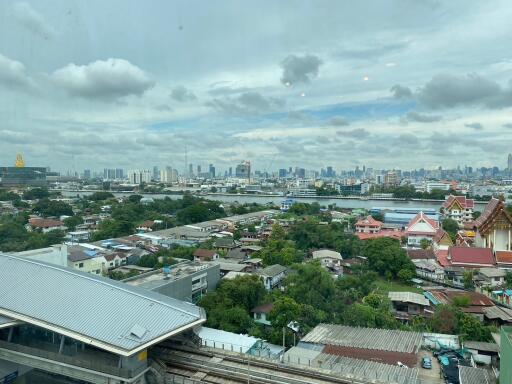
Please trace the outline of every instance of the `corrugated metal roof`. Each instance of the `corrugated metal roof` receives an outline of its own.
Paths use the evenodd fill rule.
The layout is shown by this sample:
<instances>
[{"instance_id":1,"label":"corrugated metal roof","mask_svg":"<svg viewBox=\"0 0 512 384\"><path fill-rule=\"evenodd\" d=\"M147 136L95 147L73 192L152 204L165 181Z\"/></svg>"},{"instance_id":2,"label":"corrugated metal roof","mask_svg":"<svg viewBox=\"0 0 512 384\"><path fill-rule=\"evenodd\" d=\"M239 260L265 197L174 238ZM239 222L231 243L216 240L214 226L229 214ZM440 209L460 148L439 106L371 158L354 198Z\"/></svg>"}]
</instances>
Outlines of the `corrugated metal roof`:
<instances>
[{"instance_id":1,"label":"corrugated metal roof","mask_svg":"<svg viewBox=\"0 0 512 384\"><path fill-rule=\"evenodd\" d=\"M468 349L479 350L481 351L494 352L498 353L500 350L499 346L495 343L484 342L476 341L467 341L465 342L464 343L464 347Z\"/></svg>"},{"instance_id":2,"label":"corrugated metal roof","mask_svg":"<svg viewBox=\"0 0 512 384\"><path fill-rule=\"evenodd\" d=\"M282 273L286 272L287 268L278 264L275 264L258 271L257 273L261 275L267 276L274 277Z\"/></svg>"},{"instance_id":3,"label":"corrugated metal roof","mask_svg":"<svg viewBox=\"0 0 512 384\"><path fill-rule=\"evenodd\" d=\"M493 383L487 371L483 369L471 367L463 366L459 366L459 376L460 384L489 384Z\"/></svg>"},{"instance_id":4,"label":"corrugated metal roof","mask_svg":"<svg viewBox=\"0 0 512 384\"><path fill-rule=\"evenodd\" d=\"M418 368L405 368L394 365L387 364L365 360L332 355L318 351L306 349L297 346L292 348L285 353L284 358L285 363L297 364L319 368L328 369L334 375L342 377L373 382L385 383L414 384L418 383Z\"/></svg>"},{"instance_id":5,"label":"corrugated metal roof","mask_svg":"<svg viewBox=\"0 0 512 384\"><path fill-rule=\"evenodd\" d=\"M233 351L244 353L246 353L257 343L262 340L251 336L233 333L206 327L200 327L194 330L194 331L202 341L202 345L210 347Z\"/></svg>"},{"instance_id":6,"label":"corrugated metal roof","mask_svg":"<svg viewBox=\"0 0 512 384\"><path fill-rule=\"evenodd\" d=\"M486 317L490 319L494 319L498 318L503 321L512 321L512 309L506 308L505 307L491 306L492 307L487 307L483 309L483 311Z\"/></svg>"},{"instance_id":7,"label":"corrugated metal roof","mask_svg":"<svg viewBox=\"0 0 512 384\"><path fill-rule=\"evenodd\" d=\"M409 353L416 353L421 345L422 341L422 334L418 332L414 332L395 330L390 330L371 328L364 328L344 326L331 324L319 324L300 341L302 342L317 343L327 345L343 346L370 349L391 351Z\"/></svg>"},{"instance_id":8,"label":"corrugated metal roof","mask_svg":"<svg viewBox=\"0 0 512 384\"><path fill-rule=\"evenodd\" d=\"M417 293L409 292L389 292L388 294L388 298L392 301L396 301L412 303L420 305L427 306L429 305L429 300L422 295Z\"/></svg>"},{"instance_id":9,"label":"corrugated metal roof","mask_svg":"<svg viewBox=\"0 0 512 384\"><path fill-rule=\"evenodd\" d=\"M68 268L22 258L0 254L0 314L60 333L114 353L128 356L152 344L200 323L205 320L204 311L197 306L179 301L163 295L102 277L84 273Z\"/></svg>"}]
</instances>

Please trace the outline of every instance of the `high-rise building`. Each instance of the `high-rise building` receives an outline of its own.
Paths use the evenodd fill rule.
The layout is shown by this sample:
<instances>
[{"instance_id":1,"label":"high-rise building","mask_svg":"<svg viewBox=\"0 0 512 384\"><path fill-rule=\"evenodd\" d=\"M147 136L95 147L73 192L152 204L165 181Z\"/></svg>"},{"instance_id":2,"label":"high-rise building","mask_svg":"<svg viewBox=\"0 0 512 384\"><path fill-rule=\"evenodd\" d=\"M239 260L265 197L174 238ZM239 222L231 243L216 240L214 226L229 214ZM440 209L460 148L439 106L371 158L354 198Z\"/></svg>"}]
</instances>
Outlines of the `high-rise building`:
<instances>
[{"instance_id":1,"label":"high-rise building","mask_svg":"<svg viewBox=\"0 0 512 384\"><path fill-rule=\"evenodd\" d=\"M115 179L120 180L124 178L124 170L122 169L115 169Z\"/></svg>"},{"instance_id":2,"label":"high-rise building","mask_svg":"<svg viewBox=\"0 0 512 384\"><path fill-rule=\"evenodd\" d=\"M509 173L511 173L512 171L512 154L510 153L509 152L507 163Z\"/></svg>"},{"instance_id":3,"label":"high-rise building","mask_svg":"<svg viewBox=\"0 0 512 384\"><path fill-rule=\"evenodd\" d=\"M213 164L209 164L209 173L211 178L215 178L216 169L215 168Z\"/></svg>"},{"instance_id":4,"label":"high-rise building","mask_svg":"<svg viewBox=\"0 0 512 384\"><path fill-rule=\"evenodd\" d=\"M152 176L153 180L158 181L160 177L160 172L158 166L154 166L153 169L153 174Z\"/></svg>"},{"instance_id":5,"label":"high-rise building","mask_svg":"<svg viewBox=\"0 0 512 384\"><path fill-rule=\"evenodd\" d=\"M189 164L188 175L190 177L192 177L194 175L193 170L193 164Z\"/></svg>"},{"instance_id":6,"label":"high-rise building","mask_svg":"<svg viewBox=\"0 0 512 384\"><path fill-rule=\"evenodd\" d=\"M326 170L325 175L326 177L330 178L334 177L334 174L332 166L328 166Z\"/></svg>"},{"instance_id":7,"label":"high-rise building","mask_svg":"<svg viewBox=\"0 0 512 384\"><path fill-rule=\"evenodd\" d=\"M178 171L169 166L168 166L164 168L166 169L161 170L160 173L160 181L163 183L172 183L178 181Z\"/></svg>"},{"instance_id":8,"label":"high-rise building","mask_svg":"<svg viewBox=\"0 0 512 384\"><path fill-rule=\"evenodd\" d=\"M197 173L195 174L200 175L202 170L201 168L201 165L197 165Z\"/></svg>"},{"instance_id":9,"label":"high-rise building","mask_svg":"<svg viewBox=\"0 0 512 384\"><path fill-rule=\"evenodd\" d=\"M233 176L233 168L231 167L229 167L229 175L228 173L229 177L231 177Z\"/></svg>"},{"instance_id":10,"label":"high-rise building","mask_svg":"<svg viewBox=\"0 0 512 384\"><path fill-rule=\"evenodd\" d=\"M287 176L287 170L285 169L279 169L279 173L278 174L279 178L286 178Z\"/></svg>"},{"instance_id":11,"label":"high-rise building","mask_svg":"<svg viewBox=\"0 0 512 384\"><path fill-rule=\"evenodd\" d=\"M242 162L236 166L235 175L238 178L250 178L251 172L250 166L250 162L246 161Z\"/></svg>"},{"instance_id":12,"label":"high-rise building","mask_svg":"<svg viewBox=\"0 0 512 384\"><path fill-rule=\"evenodd\" d=\"M128 178L130 183L135 184L147 183L151 182L152 171L148 170L131 170L129 171L128 172Z\"/></svg>"},{"instance_id":13,"label":"high-rise building","mask_svg":"<svg viewBox=\"0 0 512 384\"><path fill-rule=\"evenodd\" d=\"M91 179L91 170L89 169L85 169L83 174L83 178L86 180Z\"/></svg>"}]
</instances>

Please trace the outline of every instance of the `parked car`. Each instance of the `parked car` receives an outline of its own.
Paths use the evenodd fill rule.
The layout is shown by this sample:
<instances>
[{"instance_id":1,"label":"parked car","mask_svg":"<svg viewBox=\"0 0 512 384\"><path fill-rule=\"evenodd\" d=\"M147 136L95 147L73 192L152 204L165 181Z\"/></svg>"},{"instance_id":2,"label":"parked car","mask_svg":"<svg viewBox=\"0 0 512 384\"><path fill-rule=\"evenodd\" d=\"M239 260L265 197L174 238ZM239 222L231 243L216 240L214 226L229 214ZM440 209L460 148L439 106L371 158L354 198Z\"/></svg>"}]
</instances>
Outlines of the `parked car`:
<instances>
[{"instance_id":1,"label":"parked car","mask_svg":"<svg viewBox=\"0 0 512 384\"><path fill-rule=\"evenodd\" d=\"M422 360L422 364L421 362L422 368L428 369L432 369L432 362L430 358L431 357L423 357Z\"/></svg>"}]
</instances>

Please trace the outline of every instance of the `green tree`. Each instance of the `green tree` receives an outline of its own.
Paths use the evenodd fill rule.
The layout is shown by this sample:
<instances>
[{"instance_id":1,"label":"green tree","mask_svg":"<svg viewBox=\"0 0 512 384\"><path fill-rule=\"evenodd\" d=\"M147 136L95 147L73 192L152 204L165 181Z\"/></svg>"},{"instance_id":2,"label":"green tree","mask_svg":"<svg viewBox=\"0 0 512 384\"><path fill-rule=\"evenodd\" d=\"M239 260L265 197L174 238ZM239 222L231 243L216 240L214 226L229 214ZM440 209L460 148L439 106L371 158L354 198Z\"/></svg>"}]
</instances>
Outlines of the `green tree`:
<instances>
[{"instance_id":1,"label":"green tree","mask_svg":"<svg viewBox=\"0 0 512 384\"><path fill-rule=\"evenodd\" d=\"M137 263L138 266L149 268L155 268L155 267L158 263L158 258L156 255L152 254L147 254L142 256L141 256Z\"/></svg>"},{"instance_id":2,"label":"green tree","mask_svg":"<svg viewBox=\"0 0 512 384\"><path fill-rule=\"evenodd\" d=\"M404 249L400 247L400 242L397 240L385 237L372 239L366 241L362 254L367 257L369 268L377 272L381 275L393 278L398 276L398 273L402 270L409 270L413 276L415 272L415 266L407 255ZM405 272L401 272L401 275L405 277Z\"/></svg>"},{"instance_id":3,"label":"green tree","mask_svg":"<svg viewBox=\"0 0 512 384\"><path fill-rule=\"evenodd\" d=\"M27 190L23 192L23 199L28 200L35 200L40 199L47 198L51 195L50 194L47 188L33 188Z\"/></svg>"},{"instance_id":4,"label":"green tree","mask_svg":"<svg viewBox=\"0 0 512 384\"><path fill-rule=\"evenodd\" d=\"M463 274L463 280L464 288L467 289L472 289L474 286L474 272L471 270L465 270Z\"/></svg>"},{"instance_id":5,"label":"green tree","mask_svg":"<svg viewBox=\"0 0 512 384\"><path fill-rule=\"evenodd\" d=\"M335 294L335 285L332 277L317 261L305 264L296 264L292 267L295 273L291 273L286 279L285 284L285 288L288 296L295 300L296 302L308 305L329 313L332 309L333 301Z\"/></svg>"},{"instance_id":6,"label":"green tree","mask_svg":"<svg viewBox=\"0 0 512 384\"><path fill-rule=\"evenodd\" d=\"M436 332L447 334L453 334L456 330L458 325L458 321L457 314L450 306L446 305L438 305L435 309L435 311L431 321L432 329Z\"/></svg>"},{"instance_id":7,"label":"green tree","mask_svg":"<svg viewBox=\"0 0 512 384\"><path fill-rule=\"evenodd\" d=\"M56 216L56 217L64 215L69 216L73 216L73 212L72 207L68 204L62 201L50 200L47 198L43 198L36 203L33 208L33 212L39 213L40 215L47 216Z\"/></svg>"},{"instance_id":8,"label":"green tree","mask_svg":"<svg viewBox=\"0 0 512 384\"><path fill-rule=\"evenodd\" d=\"M420 247L423 249L428 249L431 245L431 241L427 239L424 238L420 240Z\"/></svg>"},{"instance_id":9,"label":"green tree","mask_svg":"<svg viewBox=\"0 0 512 384\"><path fill-rule=\"evenodd\" d=\"M114 198L114 196L112 193L104 191L97 191L99 192L95 192L86 198L88 199L86 200L95 201L102 201Z\"/></svg>"},{"instance_id":10,"label":"green tree","mask_svg":"<svg viewBox=\"0 0 512 384\"><path fill-rule=\"evenodd\" d=\"M455 240L459 227L458 223L455 220L447 218L442 221L442 227L450 236L453 242Z\"/></svg>"},{"instance_id":11,"label":"green tree","mask_svg":"<svg viewBox=\"0 0 512 384\"><path fill-rule=\"evenodd\" d=\"M71 231L75 230L76 226L82 224L83 222L83 218L80 216L71 216L69 217L64 219L63 221L65 226Z\"/></svg>"}]
</instances>

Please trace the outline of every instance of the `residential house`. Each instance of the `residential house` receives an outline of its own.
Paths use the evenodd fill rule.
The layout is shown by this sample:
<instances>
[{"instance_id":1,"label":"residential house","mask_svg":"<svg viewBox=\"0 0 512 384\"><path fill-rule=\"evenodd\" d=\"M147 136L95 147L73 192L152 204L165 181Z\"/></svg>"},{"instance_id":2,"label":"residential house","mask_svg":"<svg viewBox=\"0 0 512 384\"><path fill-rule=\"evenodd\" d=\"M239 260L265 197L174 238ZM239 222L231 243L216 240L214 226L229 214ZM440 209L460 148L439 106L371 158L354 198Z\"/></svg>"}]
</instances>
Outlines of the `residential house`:
<instances>
[{"instance_id":1,"label":"residential house","mask_svg":"<svg viewBox=\"0 0 512 384\"><path fill-rule=\"evenodd\" d=\"M330 266L334 265L337 266L341 266L341 262L343 259L340 253L338 252L326 249L322 249L322 250L313 251L312 256L314 260L319 260L322 266Z\"/></svg>"},{"instance_id":2,"label":"residential house","mask_svg":"<svg viewBox=\"0 0 512 384\"><path fill-rule=\"evenodd\" d=\"M485 309L491 307L495 306L492 300L485 295L480 293L450 288L433 288L424 292L425 297L427 297L433 305L446 304L453 305L456 298L466 297L469 305L459 308L464 312L472 315L482 321L484 320Z\"/></svg>"},{"instance_id":3,"label":"residential house","mask_svg":"<svg viewBox=\"0 0 512 384\"><path fill-rule=\"evenodd\" d=\"M445 271L435 260L431 259L419 259L415 260L412 260L415 265L416 269L416 274L419 276L430 280L443 281L445 276Z\"/></svg>"},{"instance_id":4,"label":"residential house","mask_svg":"<svg viewBox=\"0 0 512 384\"><path fill-rule=\"evenodd\" d=\"M96 248L90 248L79 245L70 245L68 248L68 254L67 258L69 267L85 272L99 275L106 271L107 262L105 258L106 252Z\"/></svg>"},{"instance_id":5,"label":"residential house","mask_svg":"<svg viewBox=\"0 0 512 384\"><path fill-rule=\"evenodd\" d=\"M109 253L104 256L107 263L107 269L117 268L118 267L122 266L127 265L128 256L126 254L119 252L112 252L114 253Z\"/></svg>"},{"instance_id":6,"label":"residential house","mask_svg":"<svg viewBox=\"0 0 512 384\"><path fill-rule=\"evenodd\" d=\"M90 232L87 230L81 230L77 231L71 231L66 234L66 239L72 243L77 243L86 242L90 240Z\"/></svg>"},{"instance_id":7,"label":"residential house","mask_svg":"<svg viewBox=\"0 0 512 384\"><path fill-rule=\"evenodd\" d=\"M426 216L421 210L409 223L406 230L405 234L407 238L407 242L408 246L415 247L420 247L422 240L427 240L433 242L439 228L439 222Z\"/></svg>"},{"instance_id":8,"label":"residential house","mask_svg":"<svg viewBox=\"0 0 512 384\"><path fill-rule=\"evenodd\" d=\"M444 217L449 218L457 222L461 228L465 223L469 223L473 221L474 203L474 199L468 199L464 196L457 196L449 195L446 199L442 206L441 211Z\"/></svg>"},{"instance_id":9,"label":"residential house","mask_svg":"<svg viewBox=\"0 0 512 384\"><path fill-rule=\"evenodd\" d=\"M411 248L413 249L407 249L406 251L408 256L413 262L417 260L435 260L436 258L434 251L431 249Z\"/></svg>"},{"instance_id":10,"label":"residential house","mask_svg":"<svg viewBox=\"0 0 512 384\"><path fill-rule=\"evenodd\" d=\"M489 201L489 202L479 218L467 225L475 232L475 246L480 247L490 248L495 251L511 250L512 236L512 216L508 213L502 200L494 198Z\"/></svg>"},{"instance_id":11,"label":"residential house","mask_svg":"<svg viewBox=\"0 0 512 384\"><path fill-rule=\"evenodd\" d=\"M155 227L155 222L152 220L146 220L138 225L136 229L137 231L142 232L152 232Z\"/></svg>"},{"instance_id":12,"label":"residential house","mask_svg":"<svg viewBox=\"0 0 512 384\"><path fill-rule=\"evenodd\" d=\"M408 320L414 316L429 316L433 313L430 309L430 301L421 294L410 292L389 292L388 297L391 302L395 317L400 320Z\"/></svg>"},{"instance_id":13,"label":"residential house","mask_svg":"<svg viewBox=\"0 0 512 384\"><path fill-rule=\"evenodd\" d=\"M256 272L260 275L266 289L271 290L279 286L286 275L287 268L278 264L274 264Z\"/></svg>"},{"instance_id":14,"label":"residential house","mask_svg":"<svg viewBox=\"0 0 512 384\"><path fill-rule=\"evenodd\" d=\"M480 281L480 285L483 289L483 287L489 287L493 288L502 286L505 281L506 271L498 268L492 267L486 267L484 268L480 268L477 275Z\"/></svg>"},{"instance_id":15,"label":"residential house","mask_svg":"<svg viewBox=\"0 0 512 384\"><path fill-rule=\"evenodd\" d=\"M448 249L448 254L447 259L450 265L455 266L467 268L474 268L493 267L495 264L493 253L490 248L464 247L459 247L455 246Z\"/></svg>"},{"instance_id":16,"label":"residential house","mask_svg":"<svg viewBox=\"0 0 512 384\"><path fill-rule=\"evenodd\" d=\"M512 270L512 251L496 251L495 254L496 267L501 268L507 270Z\"/></svg>"},{"instance_id":17,"label":"residential house","mask_svg":"<svg viewBox=\"0 0 512 384\"><path fill-rule=\"evenodd\" d=\"M498 327L505 325L512 325L512 309L504 307L496 306L484 308L484 319L486 323L491 324Z\"/></svg>"},{"instance_id":18,"label":"residential house","mask_svg":"<svg viewBox=\"0 0 512 384\"><path fill-rule=\"evenodd\" d=\"M383 223L382 222L375 219L370 215L369 214L366 218L358 220L355 225L355 232L360 233L377 233L381 231Z\"/></svg>"},{"instance_id":19,"label":"residential house","mask_svg":"<svg viewBox=\"0 0 512 384\"><path fill-rule=\"evenodd\" d=\"M193 257L194 255L194 261L213 261L218 260L220 256L219 255L216 251L212 250L204 249L196 249L194 252Z\"/></svg>"},{"instance_id":20,"label":"residential house","mask_svg":"<svg viewBox=\"0 0 512 384\"><path fill-rule=\"evenodd\" d=\"M228 252L233 249L238 247L240 244L239 242L235 240L230 236L229 237L225 237L217 238L214 243L214 248L218 251Z\"/></svg>"},{"instance_id":21,"label":"residential house","mask_svg":"<svg viewBox=\"0 0 512 384\"><path fill-rule=\"evenodd\" d=\"M468 351L472 355L473 359L476 363L490 365L493 359L497 361L500 350L499 346L495 343L476 341L465 341L463 345L464 349Z\"/></svg>"},{"instance_id":22,"label":"residential house","mask_svg":"<svg viewBox=\"0 0 512 384\"><path fill-rule=\"evenodd\" d=\"M273 308L273 304L271 303L267 303L258 306L252 309L250 313L253 313L253 318L255 322L264 325L271 325L271 323L268 317Z\"/></svg>"},{"instance_id":23,"label":"residential house","mask_svg":"<svg viewBox=\"0 0 512 384\"><path fill-rule=\"evenodd\" d=\"M38 217L34 217L29 219L28 223L26 225L26 229L29 231L39 230L44 233L47 233L53 230L60 230L64 231L67 229L63 222L59 220L51 219L47 219Z\"/></svg>"}]
</instances>

